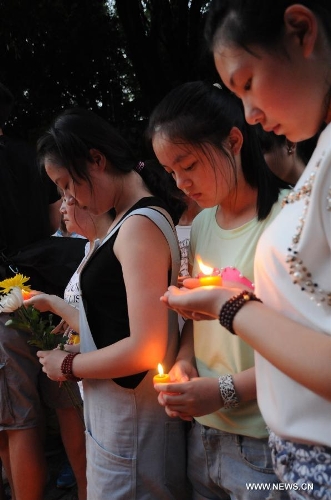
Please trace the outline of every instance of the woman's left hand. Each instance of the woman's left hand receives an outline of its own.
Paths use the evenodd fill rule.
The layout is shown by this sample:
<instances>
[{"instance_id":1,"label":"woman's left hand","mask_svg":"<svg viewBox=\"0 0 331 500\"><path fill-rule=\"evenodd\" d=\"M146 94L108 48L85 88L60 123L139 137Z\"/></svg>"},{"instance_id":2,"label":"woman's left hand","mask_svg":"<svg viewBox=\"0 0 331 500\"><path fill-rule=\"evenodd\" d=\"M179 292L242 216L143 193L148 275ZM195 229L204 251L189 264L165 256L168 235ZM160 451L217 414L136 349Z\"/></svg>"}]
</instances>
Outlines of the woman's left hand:
<instances>
[{"instance_id":1,"label":"woman's left hand","mask_svg":"<svg viewBox=\"0 0 331 500\"><path fill-rule=\"evenodd\" d=\"M218 317L219 307L220 306L214 305L215 300L217 303L221 301L221 293L222 289L219 287L198 287L190 290L184 286L180 289L174 286L170 286L161 299L168 307L175 310L180 315L186 318L197 320L202 319L212 320Z\"/></svg>"},{"instance_id":2,"label":"woman's left hand","mask_svg":"<svg viewBox=\"0 0 331 500\"><path fill-rule=\"evenodd\" d=\"M220 310L224 303L232 297L242 291L242 287L236 283L230 282L225 282L226 286L201 286L198 279L192 278L187 278L183 284L184 286L180 289L174 286L170 286L161 299L169 308L173 309L182 316L196 321L203 320L213 320L218 318Z\"/></svg>"},{"instance_id":3,"label":"woman's left hand","mask_svg":"<svg viewBox=\"0 0 331 500\"><path fill-rule=\"evenodd\" d=\"M42 365L42 371L51 379L57 381L65 381L66 379L61 370L61 366L64 359L67 356L68 352L58 349L50 351L38 351L37 354L39 361Z\"/></svg>"}]
</instances>

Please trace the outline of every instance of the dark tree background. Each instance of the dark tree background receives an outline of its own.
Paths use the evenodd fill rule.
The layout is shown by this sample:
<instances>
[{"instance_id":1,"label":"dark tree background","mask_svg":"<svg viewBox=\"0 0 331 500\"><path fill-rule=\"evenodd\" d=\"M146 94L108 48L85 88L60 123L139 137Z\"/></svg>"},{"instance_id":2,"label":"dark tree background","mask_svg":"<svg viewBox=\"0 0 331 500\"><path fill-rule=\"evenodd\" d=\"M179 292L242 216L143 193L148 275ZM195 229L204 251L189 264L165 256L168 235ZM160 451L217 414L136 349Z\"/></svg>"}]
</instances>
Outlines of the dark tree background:
<instances>
[{"instance_id":1,"label":"dark tree background","mask_svg":"<svg viewBox=\"0 0 331 500\"><path fill-rule=\"evenodd\" d=\"M204 47L203 36L204 17L209 0L112 0L0 0L0 81L12 91L16 100L15 108L6 127L6 132L33 142L59 112L67 107L80 106L92 109L111 121L127 135L134 137L142 134L150 111L171 88L183 82L200 78L216 79L211 57Z\"/></svg>"},{"instance_id":2,"label":"dark tree background","mask_svg":"<svg viewBox=\"0 0 331 500\"><path fill-rule=\"evenodd\" d=\"M141 91L142 99L141 110L148 114L151 110L170 89L186 81L205 77L210 69L205 62L211 63L211 58L204 48L203 32L204 20L204 13L209 2L205 0L152 0L144 2L137 0L116 0L116 6L120 22L125 35L127 51L133 66Z\"/></svg>"}]
</instances>

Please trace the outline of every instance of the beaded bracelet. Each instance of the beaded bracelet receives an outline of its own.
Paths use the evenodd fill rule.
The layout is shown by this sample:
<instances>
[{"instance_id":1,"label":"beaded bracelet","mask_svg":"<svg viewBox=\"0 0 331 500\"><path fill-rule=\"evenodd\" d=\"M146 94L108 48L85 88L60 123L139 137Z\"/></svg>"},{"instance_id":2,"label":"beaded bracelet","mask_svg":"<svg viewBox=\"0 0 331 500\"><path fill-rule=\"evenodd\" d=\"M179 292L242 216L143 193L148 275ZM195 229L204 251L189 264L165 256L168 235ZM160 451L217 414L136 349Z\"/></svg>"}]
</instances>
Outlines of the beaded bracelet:
<instances>
[{"instance_id":1,"label":"beaded bracelet","mask_svg":"<svg viewBox=\"0 0 331 500\"><path fill-rule=\"evenodd\" d=\"M251 292L244 290L244 291L235 296L229 299L222 307L219 316L219 321L221 325L234 335L235 333L233 327L233 323L235 316L238 312L248 301L254 301L263 302L258 298Z\"/></svg>"},{"instance_id":2,"label":"beaded bracelet","mask_svg":"<svg viewBox=\"0 0 331 500\"><path fill-rule=\"evenodd\" d=\"M69 353L63 360L61 366L61 371L67 380L77 381L81 381L82 379L78 377L75 376L72 371L73 359L79 354L81 353L77 352L75 353Z\"/></svg>"},{"instance_id":3,"label":"beaded bracelet","mask_svg":"<svg viewBox=\"0 0 331 500\"><path fill-rule=\"evenodd\" d=\"M222 400L223 400L223 409L230 409L235 408L239 406L239 404L234 385L232 375L228 374L219 377L219 388Z\"/></svg>"}]
</instances>

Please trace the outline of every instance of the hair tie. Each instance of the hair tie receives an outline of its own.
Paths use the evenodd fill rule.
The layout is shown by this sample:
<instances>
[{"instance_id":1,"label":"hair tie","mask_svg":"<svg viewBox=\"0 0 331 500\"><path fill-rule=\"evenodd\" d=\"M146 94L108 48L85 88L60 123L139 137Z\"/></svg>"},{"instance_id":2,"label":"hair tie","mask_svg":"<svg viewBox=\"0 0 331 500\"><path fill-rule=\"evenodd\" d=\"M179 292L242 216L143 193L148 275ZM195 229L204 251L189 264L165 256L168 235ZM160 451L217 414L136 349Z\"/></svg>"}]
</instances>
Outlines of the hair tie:
<instances>
[{"instance_id":1,"label":"hair tie","mask_svg":"<svg viewBox=\"0 0 331 500\"><path fill-rule=\"evenodd\" d=\"M136 172L140 173L144 167L145 165L143 161L140 161L135 167Z\"/></svg>"},{"instance_id":2,"label":"hair tie","mask_svg":"<svg viewBox=\"0 0 331 500\"><path fill-rule=\"evenodd\" d=\"M222 90L222 87L220 83L215 83L212 85L218 88L218 89Z\"/></svg>"}]
</instances>

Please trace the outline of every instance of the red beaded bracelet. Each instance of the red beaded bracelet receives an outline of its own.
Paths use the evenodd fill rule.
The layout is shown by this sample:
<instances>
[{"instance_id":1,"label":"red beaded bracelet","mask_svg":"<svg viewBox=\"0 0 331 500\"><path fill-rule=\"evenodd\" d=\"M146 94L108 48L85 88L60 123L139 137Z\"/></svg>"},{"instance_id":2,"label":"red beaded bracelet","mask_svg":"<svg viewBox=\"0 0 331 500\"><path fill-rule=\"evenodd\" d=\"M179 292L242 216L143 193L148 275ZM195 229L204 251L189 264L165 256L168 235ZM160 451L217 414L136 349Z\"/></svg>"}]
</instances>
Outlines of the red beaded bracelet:
<instances>
[{"instance_id":1,"label":"red beaded bracelet","mask_svg":"<svg viewBox=\"0 0 331 500\"><path fill-rule=\"evenodd\" d=\"M77 352L75 353L69 353L63 360L61 366L61 371L67 380L77 381L81 381L82 379L78 377L75 376L72 371L73 359L79 354L81 353Z\"/></svg>"},{"instance_id":2,"label":"red beaded bracelet","mask_svg":"<svg viewBox=\"0 0 331 500\"><path fill-rule=\"evenodd\" d=\"M220 324L230 332L235 335L235 332L233 328L233 323L235 316L242 307L249 301L254 301L263 302L258 298L251 292L244 290L244 291L235 296L229 299L222 307L219 316L219 320Z\"/></svg>"}]
</instances>

